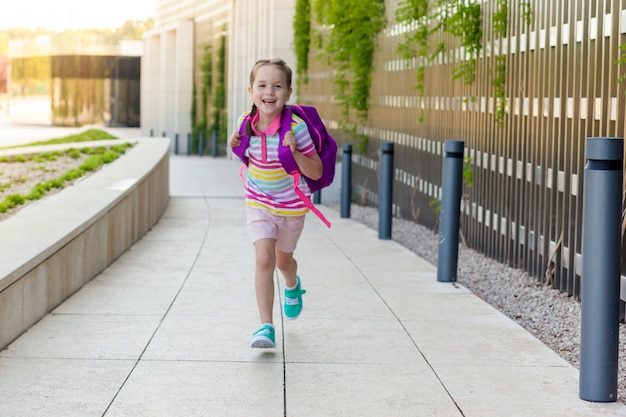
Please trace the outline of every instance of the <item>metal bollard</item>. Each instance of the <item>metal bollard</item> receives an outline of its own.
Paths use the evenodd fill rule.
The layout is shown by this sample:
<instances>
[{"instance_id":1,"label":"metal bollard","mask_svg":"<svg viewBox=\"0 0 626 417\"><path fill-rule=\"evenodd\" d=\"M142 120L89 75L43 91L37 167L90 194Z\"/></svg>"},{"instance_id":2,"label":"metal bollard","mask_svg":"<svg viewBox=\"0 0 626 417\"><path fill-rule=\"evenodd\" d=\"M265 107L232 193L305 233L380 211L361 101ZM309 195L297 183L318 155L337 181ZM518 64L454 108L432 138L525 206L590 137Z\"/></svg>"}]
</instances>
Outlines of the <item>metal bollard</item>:
<instances>
[{"instance_id":1,"label":"metal bollard","mask_svg":"<svg viewBox=\"0 0 626 417\"><path fill-rule=\"evenodd\" d=\"M186 153L188 157L191 153L191 133L188 133L187 136L187 151Z\"/></svg>"},{"instance_id":2,"label":"metal bollard","mask_svg":"<svg viewBox=\"0 0 626 417\"><path fill-rule=\"evenodd\" d=\"M380 174L379 189L379 239L391 239L392 235L392 200L393 190L394 168L393 158L394 156L394 146L392 142L382 142L381 147Z\"/></svg>"},{"instance_id":3,"label":"metal bollard","mask_svg":"<svg viewBox=\"0 0 626 417\"><path fill-rule=\"evenodd\" d=\"M212 135L212 155L215 159L216 158L218 154L217 149L217 131L215 130L213 130Z\"/></svg>"},{"instance_id":4,"label":"metal bollard","mask_svg":"<svg viewBox=\"0 0 626 417\"><path fill-rule=\"evenodd\" d=\"M352 179L352 144L344 144L342 148L342 168L341 191L341 199L340 218L350 218L351 214Z\"/></svg>"},{"instance_id":5,"label":"metal bollard","mask_svg":"<svg viewBox=\"0 0 626 417\"><path fill-rule=\"evenodd\" d=\"M150 129L150 137L153 137L154 135L154 130L152 129Z\"/></svg>"},{"instance_id":6,"label":"metal bollard","mask_svg":"<svg viewBox=\"0 0 626 417\"><path fill-rule=\"evenodd\" d=\"M319 190L313 193L313 203L316 204L321 204L321 190Z\"/></svg>"},{"instance_id":7,"label":"metal bollard","mask_svg":"<svg viewBox=\"0 0 626 417\"><path fill-rule=\"evenodd\" d=\"M442 178L442 196L440 216L437 281L444 282L455 282L457 275L460 216L460 205L462 194L462 182L464 147L464 142L456 140L447 140L444 145L444 154Z\"/></svg>"},{"instance_id":8,"label":"metal bollard","mask_svg":"<svg viewBox=\"0 0 626 417\"><path fill-rule=\"evenodd\" d=\"M174 150L175 155L178 155L179 151L179 134L177 133L175 133L175 137Z\"/></svg>"},{"instance_id":9,"label":"metal bollard","mask_svg":"<svg viewBox=\"0 0 626 417\"><path fill-rule=\"evenodd\" d=\"M198 150L198 155L201 156L203 155L204 148L203 150L204 144L204 131L202 130L200 131L199 131Z\"/></svg>"},{"instance_id":10,"label":"metal bollard","mask_svg":"<svg viewBox=\"0 0 626 417\"><path fill-rule=\"evenodd\" d=\"M587 162L584 172L582 244L581 309L580 382L580 399L597 402L612 402L617 400L619 321L621 227L622 172L623 162L623 138L586 138L586 156Z\"/></svg>"}]
</instances>

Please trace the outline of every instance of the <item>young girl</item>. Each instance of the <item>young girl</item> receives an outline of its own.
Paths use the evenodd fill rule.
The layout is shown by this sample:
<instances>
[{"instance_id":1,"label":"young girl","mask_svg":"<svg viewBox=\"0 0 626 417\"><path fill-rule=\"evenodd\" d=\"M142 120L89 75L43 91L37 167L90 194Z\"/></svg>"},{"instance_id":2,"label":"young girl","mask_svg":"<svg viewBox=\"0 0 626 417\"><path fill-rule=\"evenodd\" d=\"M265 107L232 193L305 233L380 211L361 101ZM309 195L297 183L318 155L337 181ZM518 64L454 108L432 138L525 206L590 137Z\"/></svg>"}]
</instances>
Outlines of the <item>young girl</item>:
<instances>
[{"instance_id":1,"label":"young girl","mask_svg":"<svg viewBox=\"0 0 626 417\"><path fill-rule=\"evenodd\" d=\"M255 248L256 259L255 288L261 326L252 336L251 348L275 348L275 335L273 322L274 285L273 276L275 268L279 269L285 281L284 314L287 319L296 319L302 311L302 296L306 291L302 289L300 279L297 273L297 263L293 256L296 245L304 226L305 215L309 210L295 192L292 178L283 168L278 158L279 134L282 112L292 92L292 71L282 59L264 59L256 62L250 73L250 83L248 90L253 103L251 111L240 116L237 130L228 139L229 147L240 146L239 131L242 123L246 120L246 135L251 136L248 148L249 158L249 170L245 185L247 220L247 226ZM292 114L291 131L284 135L283 145L289 147L300 170L307 178L318 179L322 174L322 165L304 121ZM299 187L308 198L311 193L303 179Z\"/></svg>"}]
</instances>

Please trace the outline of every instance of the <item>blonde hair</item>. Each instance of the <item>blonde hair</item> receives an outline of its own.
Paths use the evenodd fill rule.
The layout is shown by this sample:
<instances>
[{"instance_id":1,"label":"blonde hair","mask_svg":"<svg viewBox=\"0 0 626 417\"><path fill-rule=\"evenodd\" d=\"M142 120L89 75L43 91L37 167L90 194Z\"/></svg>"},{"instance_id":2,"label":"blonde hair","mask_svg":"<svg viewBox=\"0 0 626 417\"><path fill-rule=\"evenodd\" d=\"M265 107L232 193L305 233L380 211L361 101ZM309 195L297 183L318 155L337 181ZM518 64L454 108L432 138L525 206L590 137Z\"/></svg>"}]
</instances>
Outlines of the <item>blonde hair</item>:
<instances>
[{"instance_id":1,"label":"blonde hair","mask_svg":"<svg viewBox=\"0 0 626 417\"><path fill-rule=\"evenodd\" d=\"M258 71L262 67L268 65L273 65L275 66L285 73L287 82L287 88L290 89L292 82L292 72L291 68L287 65L285 61L279 58L273 58L271 59L260 59L256 61L250 72L249 78L250 80L250 86L252 87ZM253 135L251 120L258 110L256 106L253 102L249 116L246 127L246 135L251 136Z\"/></svg>"},{"instance_id":2,"label":"blonde hair","mask_svg":"<svg viewBox=\"0 0 626 417\"><path fill-rule=\"evenodd\" d=\"M279 58L273 58L271 59L261 59L257 61L252 68L250 72L250 86L252 86L256 77L258 70L262 67L268 65L273 65L277 67L285 73L287 80L287 88L291 88L292 80L292 72L291 68L287 65L285 61Z\"/></svg>"}]
</instances>

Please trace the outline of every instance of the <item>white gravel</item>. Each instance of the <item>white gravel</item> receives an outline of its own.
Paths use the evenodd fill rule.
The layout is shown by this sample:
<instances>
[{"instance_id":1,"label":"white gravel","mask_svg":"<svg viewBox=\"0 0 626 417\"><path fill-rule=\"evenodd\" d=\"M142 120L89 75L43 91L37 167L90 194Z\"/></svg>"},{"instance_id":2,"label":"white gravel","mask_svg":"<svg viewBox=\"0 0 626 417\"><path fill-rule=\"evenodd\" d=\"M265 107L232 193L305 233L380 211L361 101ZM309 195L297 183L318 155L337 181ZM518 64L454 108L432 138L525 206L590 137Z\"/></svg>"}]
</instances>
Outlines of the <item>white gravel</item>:
<instances>
[{"instance_id":1,"label":"white gravel","mask_svg":"<svg viewBox=\"0 0 626 417\"><path fill-rule=\"evenodd\" d=\"M580 326L581 304L574 298L542 284L522 270L512 268L460 244L459 251L457 281L522 326L578 369L580 349ZM437 266L438 244L438 236L430 229L410 221L394 218L392 222L392 239L432 264ZM619 363L618 378L618 400L626 403L626 324L620 323ZM376 208L351 204L351 218L378 231L378 212ZM339 204L328 204L329 207L340 210Z\"/></svg>"}]
</instances>

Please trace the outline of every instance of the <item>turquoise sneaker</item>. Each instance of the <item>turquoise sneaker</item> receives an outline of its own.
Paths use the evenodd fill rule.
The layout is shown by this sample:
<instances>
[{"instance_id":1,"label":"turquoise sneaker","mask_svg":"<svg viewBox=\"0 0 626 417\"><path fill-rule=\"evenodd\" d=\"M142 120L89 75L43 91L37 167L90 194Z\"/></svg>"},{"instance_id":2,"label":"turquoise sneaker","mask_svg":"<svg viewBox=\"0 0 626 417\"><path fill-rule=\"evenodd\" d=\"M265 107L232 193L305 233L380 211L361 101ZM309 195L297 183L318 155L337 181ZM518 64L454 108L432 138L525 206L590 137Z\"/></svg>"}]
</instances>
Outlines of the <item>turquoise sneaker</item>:
<instances>
[{"instance_id":1,"label":"turquoise sneaker","mask_svg":"<svg viewBox=\"0 0 626 417\"><path fill-rule=\"evenodd\" d=\"M286 319L291 320L298 318L301 313L303 307L302 300L302 295L306 293L306 290L301 289L301 282L299 276L296 276L297 280L296 288L291 290L285 288L284 312Z\"/></svg>"},{"instance_id":2,"label":"turquoise sneaker","mask_svg":"<svg viewBox=\"0 0 626 417\"><path fill-rule=\"evenodd\" d=\"M275 331L273 326L269 324L263 324L258 330L253 333L251 343L251 348L275 348Z\"/></svg>"}]
</instances>

